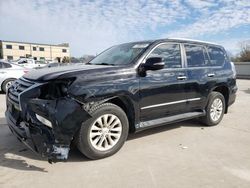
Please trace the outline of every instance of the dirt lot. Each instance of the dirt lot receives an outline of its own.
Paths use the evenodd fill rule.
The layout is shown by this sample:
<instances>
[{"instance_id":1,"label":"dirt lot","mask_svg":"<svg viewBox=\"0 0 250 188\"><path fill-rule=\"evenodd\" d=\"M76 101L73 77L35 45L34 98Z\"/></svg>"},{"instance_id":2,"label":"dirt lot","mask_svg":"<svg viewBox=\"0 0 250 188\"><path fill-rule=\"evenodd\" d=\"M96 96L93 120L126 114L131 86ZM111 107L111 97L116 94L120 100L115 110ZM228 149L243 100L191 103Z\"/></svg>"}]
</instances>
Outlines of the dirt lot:
<instances>
[{"instance_id":1,"label":"dirt lot","mask_svg":"<svg viewBox=\"0 0 250 188\"><path fill-rule=\"evenodd\" d=\"M85 158L76 150L72 150L68 161L56 163L51 165L45 160L28 150L13 136L6 125L4 116L5 104L5 97L2 93L0 96L0 187L82 187L157 187L183 187L187 188L202 187L223 187L227 188L234 187L250 187L250 80L238 80L239 91L236 103L229 109L229 113L224 116L224 120L217 127L205 127L197 121L189 121L161 127L142 132L134 135L131 135L120 152L113 156L102 160L95 161L91 161Z\"/></svg>"}]
</instances>

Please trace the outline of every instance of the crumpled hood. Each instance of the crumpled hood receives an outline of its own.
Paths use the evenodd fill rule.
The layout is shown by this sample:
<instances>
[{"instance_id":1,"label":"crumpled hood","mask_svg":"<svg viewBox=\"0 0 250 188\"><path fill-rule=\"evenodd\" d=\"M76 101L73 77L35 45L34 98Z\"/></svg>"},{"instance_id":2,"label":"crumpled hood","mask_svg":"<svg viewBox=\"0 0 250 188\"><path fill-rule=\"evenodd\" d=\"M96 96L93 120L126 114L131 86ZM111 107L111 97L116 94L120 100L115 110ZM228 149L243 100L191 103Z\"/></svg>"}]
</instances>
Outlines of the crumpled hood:
<instances>
[{"instance_id":1,"label":"crumpled hood","mask_svg":"<svg viewBox=\"0 0 250 188\"><path fill-rule=\"evenodd\" d=\"M25 78L30 80L39 81L47 81L55 79L69 76L73 76L77 74L85 72L88 73L98 72L112 69L112 66L92 65L85 65L78 64L74 65L64 66L58 67L46 68L35 70L33 70L23 76Z\"/></svg>"}]
</instances>

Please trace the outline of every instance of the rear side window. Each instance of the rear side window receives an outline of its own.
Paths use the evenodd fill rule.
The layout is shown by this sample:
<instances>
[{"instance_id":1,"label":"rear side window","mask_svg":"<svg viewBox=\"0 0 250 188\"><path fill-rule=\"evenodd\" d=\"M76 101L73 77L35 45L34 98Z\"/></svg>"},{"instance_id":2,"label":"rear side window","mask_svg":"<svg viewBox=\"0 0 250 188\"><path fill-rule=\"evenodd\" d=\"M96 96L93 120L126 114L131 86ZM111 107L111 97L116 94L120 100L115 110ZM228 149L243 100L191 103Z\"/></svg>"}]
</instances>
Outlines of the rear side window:
<instances>
[{"instance_id":1,"label":"rear side window","mask_svg":"<svg viewBox=\"0 0 250 188\"><path fill-rule=\"evenodd\" d=\"M208 57L206 50L204 46L196 45L192 45L187 44L183 45L185 46L186 55L187 59L187 63L188 67L200 67L209 66L209 62Z\"/></svg>"},{"instance_id":2,"label":"rear side window","mask_svg":"<svg viewBox=\"0 0 250 188\"><path fill-rule=\"evenodd\" d=\"M226 58L225 54L223 50L217 47L208 47L207 50L208 48L208 53L210 58L211 66L219 66L223 65L223 62L224 64Z\"/></svg>"},{"instance_id":3,"label":"rear side window","mask_svg":"<svg viewBox=\"0 0 250 188\"><path fill-rule=\"evenodd\" d=\"M25 60L21 60L23 61L19 61L18 64L26 64L28 62Z\"/></svg>"},{"instance_id":4,"label":"rear side window","mask_svg":"<svg viewBox=\"0 0 250 188\"><path fill-rule=\"evenodd\" d=\"M2 62L0 62L0 70L2 67Z\"/></svg>"},{"instance_id":5,"label":"rear side window","mask_svg":"<svg viewBox=\"0 0 250 188\"><path fill-rule=\"evenodd\" d=\"M3 66L1 67L6 68L11 68L12 66L11 65L7 63L3 63Z\"/></svg>"},{"instance_id":6,"label":"rear side window","mask_svg":"<svg viewBox=\"0 0 250 188\"><path fill-rule=\"evenodd\" d=\"M181 58L180 45L178 44L164 44L160 45L152 51L149 57L160 57L164 58L165 66L165 68L180 68L182 67L181 62Z\"/></svg>"}]
</instances>

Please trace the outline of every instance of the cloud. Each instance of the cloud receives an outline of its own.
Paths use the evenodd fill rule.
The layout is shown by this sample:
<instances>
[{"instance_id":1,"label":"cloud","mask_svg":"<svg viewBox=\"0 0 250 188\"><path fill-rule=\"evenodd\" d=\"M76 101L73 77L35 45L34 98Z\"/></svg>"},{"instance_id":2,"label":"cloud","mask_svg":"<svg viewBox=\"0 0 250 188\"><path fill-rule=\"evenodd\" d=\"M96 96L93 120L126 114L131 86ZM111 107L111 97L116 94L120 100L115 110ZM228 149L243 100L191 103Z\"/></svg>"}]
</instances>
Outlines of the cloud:
<instances>
[{"instance_id":1,"label":"cloud","mask_svg":"<svg viewBox=\"0 0 250 188\"><path fill-rule=\"evenodd\" d=\"M200 10L200 11L206 9L210 8L214 6L215 6L215 1L213 0L186 0L186 3L193 8Z\"/></svg>"},{"instance_id":2,"label":"cloud","mask_svg":"<svg viewBox=\"0 0 250 188\"><path fill-rule=\"evenodd\" d=\"M188 12L181 6L180 1L165 1L151 0L129 1L112 0L90 1L84 1L76 0L66 1L56 0L52 1L36 0L11 0L1 2L0 15L1 17L0 24L5 26L6 30L0 32L1 36L6 36L10 41L14 35L17 40L38 41L51 43L51 41L56 42L71 42L71 47L75 54L94 53L99 51L113 44L126 41L138 39L143 39L143 35L146 27L153 31L156 27L168 25L178 19L183 19Z\"/></svg>"},{"instance_id":3,"label":"cloud","mask_svg":"<svg viewBox=\"0 0 250 188\"><path fill-rule=\"evenodd\" d=\"M224 32L232 28L235 28L245 24L246 25L250 25L250 1L244 0L221 0L216 2L218 3L208 4L214 7L214 10L207 14L196 15L200 18L198 20L188 25L183 25L182 27L168 33L164 36L190 37L197 37L205 35L214 35L220 32ZM208 7L204 3L200 5L196 3L196 6L201 7ZM198 0L193 0L193 3L197 1Z\"/></svg>"},{"instance_id":4,"label":"cloud","mask_svg":"<svg viewBox=\"0 0 250 188\"><path fill-rule=\"evenodd\" d=\"M213 0L146 0L139 0L135 1L129 0L51 0L14 0L0 1L0 25L3 26L0 31L0 39L48 43L56 43L69 42L71 47L72 55L79 56L85 54L93 54L98 53L111 45L124 42L147 39L148 37L153 36L158 38L170 36L179 37L199 37L216 33L223 32L235 27L246 24L250 24L250 4L249 0L223 0L219 1Z\"/></svg>"}]
</instances>

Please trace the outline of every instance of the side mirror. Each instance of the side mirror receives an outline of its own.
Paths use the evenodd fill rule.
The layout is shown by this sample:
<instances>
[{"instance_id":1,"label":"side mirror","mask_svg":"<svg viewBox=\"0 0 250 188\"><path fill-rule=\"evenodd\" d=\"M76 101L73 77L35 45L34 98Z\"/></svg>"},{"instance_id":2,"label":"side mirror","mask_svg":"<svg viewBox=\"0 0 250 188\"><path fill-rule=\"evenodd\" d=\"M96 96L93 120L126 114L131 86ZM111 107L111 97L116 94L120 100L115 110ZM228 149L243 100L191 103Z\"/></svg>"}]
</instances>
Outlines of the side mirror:
<instances>
[{"instance_id":1,"label":"side mirror","mask_svg":"<svg viewBox=\"0 0 250 188\"><path fill-rule=\"evenodd\" d=\"M164 60L162 57L150 57L150 59L149 57L143 65L144 69L147 70L153 70L151 71L163 69L165 65Z\"/></svg>"}]
</instances>

